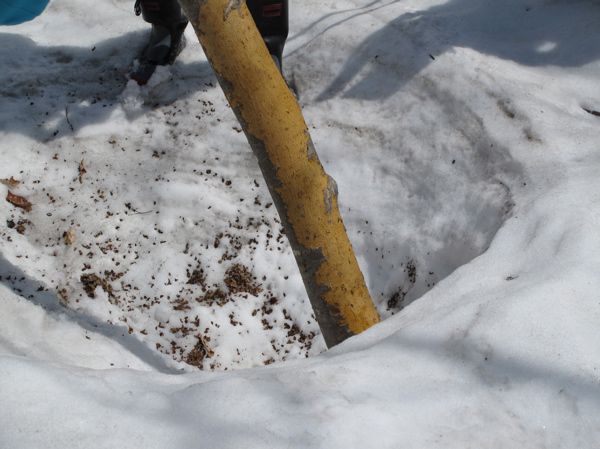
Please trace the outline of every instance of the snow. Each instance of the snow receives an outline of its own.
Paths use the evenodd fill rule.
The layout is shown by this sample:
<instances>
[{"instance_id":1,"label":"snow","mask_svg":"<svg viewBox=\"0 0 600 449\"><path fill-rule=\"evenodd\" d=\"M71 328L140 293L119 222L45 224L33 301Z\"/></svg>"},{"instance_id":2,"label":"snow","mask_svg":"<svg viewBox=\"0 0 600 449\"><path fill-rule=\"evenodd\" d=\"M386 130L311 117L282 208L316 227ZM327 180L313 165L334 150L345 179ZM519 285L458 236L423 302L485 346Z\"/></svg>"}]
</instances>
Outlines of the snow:
<instances>
[{"instance_id":1,"label":"snow","mask_svg":"<svg viewBox=\"0 0 600 449\"><path fill-rule=\"evenodd\" d=\"M0 183L0 199L10 190L33 203L31 213L0 202L0 438L0 448L189 448L341 447L416 448L597 448L600 440L600 255L599 117L585 111L600 111L599 4L593 1L504 0L392 1L338 0L291 2L291 33L283 62L287 78L295 85L320 159L339 185L342 215L368 285L385 322L326 352L289 247L255 161L190 28L187 47L173 66L161 68L144 88L127 81L126 75L145 38L145 24L131 13L131 1L115 0L96 7L71 0L54 0L44 15L29 24L1 29L0 179L16 178L21 184L12 188ZM244 291L235 291L227 281L233 272L246 276Z\"/></svg>"}]
</instances>

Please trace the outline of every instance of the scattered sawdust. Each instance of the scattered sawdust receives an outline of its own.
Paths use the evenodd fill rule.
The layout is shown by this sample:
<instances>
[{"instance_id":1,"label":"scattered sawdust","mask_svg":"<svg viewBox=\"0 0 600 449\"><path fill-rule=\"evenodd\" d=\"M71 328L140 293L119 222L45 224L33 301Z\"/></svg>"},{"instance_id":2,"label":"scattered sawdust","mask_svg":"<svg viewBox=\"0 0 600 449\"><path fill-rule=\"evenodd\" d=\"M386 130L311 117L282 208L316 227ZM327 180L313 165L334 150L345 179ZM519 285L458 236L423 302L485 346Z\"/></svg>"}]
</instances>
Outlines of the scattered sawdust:
<instances>
[{"instance_id":1,"label":"scattered sawdust","mask_svg":"<svg viewBox=\"0 0 600 449\"><path fill-rule=\"evenodd\" d=\"M99 277L96 273L91 273L89 274L82 274L80 278L87 296L91 298L95 298L95 291L97 287L101 287L109 296L113 296L113 290L111 286L107 280Z\"/></svg>"},{"instance_id":2,"label":"scattered sawdust","mask_svg":"<svg viewBox=\"0 0 600 449\"><path fill-rule=\"evenodd\" d=\"M7 226L10 230L14 228L17 232L18 233L22 235L25 234L26 228L26 226L32 224L31 220L23 219L19 220L16 224L13 220L9 219L8 221L7 219Z\"/></svg>"},{"instance_id":3,"label":"scattered sawdust","mask_svg":"<svg viewBox=\"0 0 600 449\"><path fill-rule=\"evenodd\" d=\"M223 306L230 301L230 297L224 292L219 288L217 288L212 290L208 290L205 294L197 299L198 302L203 303L209 305L214 305Z\"/></svg>"},{"instance_id":4,"label":"scattered sawdust","mask_svg":"<svg viewBox=\"0 0 600 449\"><path fill-rule=\"evenodd\" d=\"M23 219L21 220L19 220L16 225L16 230L18 233L23 235L24 234L26 230L26 226L32 224L31 220Z\"/></svg>"},{"instance_id":5,"label":"scattered sawdust","mask_svg":"<svg viewBox=\"0 0 600 449\"><path fill-rule=\"evenodd\" d=\"M254 279L249 269L241 264L235 264L226 271L226 273L224 281L228 288L228 289L231 294L242 293L247 293L256 296L263 290Z\"/></svg>"},{"instance_id":6,"label":"scattered sawdust","mask_svg":"<svg viewBox=\"0 0 600 449\"><path fill-rule=\"evenodd\" d=\"M188 275L188 279L187 284L190 285L198 285L204 287L205 285L206 280L206 276L203 269L199 266L194 270L193 269L192 273Z\"/></svg>"},{"instance_id":7,"label":"scattered sawdust","mask_svg":"<svg viewBox=\"0 0 600 449\"><path fill-rule=\"evenodd\" d=\"M401 289L398 290L398 291L393 294L390 298L387 303L387 306L388 310L392 310L400 308L406 295L406 293Z\"/></svg>"},{"instance_id":8,"label":"scattered sawdust","mask_svg":"<svg viewBox=\"0 0 600 449\"><path fill-rule=\"evenodd\" d=\"M66 288L60 288L57 293L59 300L62 305L67 305L69 301L69 298L68 293Z\"/></svg>"},{"instance_id":9,"label":"scattered sawdust","mask_svg":"<svg viewBox=\"0 0 600 449\"><path fill-rule=\"evenodd\" d=\"M400 286L397 291L394 292L387 302L387 310L395 313L403 309L405 305L404 301L406 296L412 287L416 284L417 278L417 268L415 260L409 259L404 270L407 277L407 284ZM432 271L429 275L433 275Z\"/></svg>"},{"instance_id":10,"label":"scattered sawdust","mask_svg":"<svg viewBox=\"0 0 600 449\"><path fill-rule=\"evenodd\" d=\"M409 260L406 267L406 270L410 284L414 285L416 282L417 273L416 264L413 260Z\"/></svg>"},{"instance_id":11,"label":"scattered sawdust","mask_svg":"<svg viewBox=\"0 0 600 449\"><path fill-rule=\"evenodd\" d=\"M203 369L203 365L204 359L208 357L212 357L214 353L210 348L205 340L202 336L199 335L195 337L199 340L194 347L187 355L185 358L185 362L190 365L198 367L199 369Z\"/></svg>"}]
</instances>

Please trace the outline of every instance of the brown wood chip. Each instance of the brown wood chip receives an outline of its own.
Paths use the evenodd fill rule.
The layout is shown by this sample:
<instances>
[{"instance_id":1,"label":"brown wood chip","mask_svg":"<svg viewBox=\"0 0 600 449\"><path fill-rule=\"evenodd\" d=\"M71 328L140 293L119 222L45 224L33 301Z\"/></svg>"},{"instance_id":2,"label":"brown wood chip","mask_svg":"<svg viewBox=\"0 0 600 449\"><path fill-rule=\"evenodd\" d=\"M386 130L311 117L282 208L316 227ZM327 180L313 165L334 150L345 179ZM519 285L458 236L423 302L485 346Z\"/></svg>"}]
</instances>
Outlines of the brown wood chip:
<instances>
[{"instance_id":1,"label":"brown wood chip","mask_svg":"<svg viewBox=\"0 0 600 449\"><path fill-rule=\"evenodd\" d=\"M64 241L66 245L71 245L75 243L76 239L76 234L75 230L71 228L70 230L64 232L63 235Z\"/></svg>"},{"instance_id":2,"label":"brown wood chip","mask_svg":"<svg viewBox=\"0 0 600 449\"><path fill-rule=\"evenodd\" d=\"M15 206L23 209L27 211L27 212L31 211L32 205L26 198L16 195L9 191L8 192L6 199L7 201Z\"/></svg>"},{"instance_id":3,"label":"brown wood chip","mask_svg":"<svg viewBox=\"0 0 600 449\"><path fill-rule=\"evenodd\" d=\"M87 171L84 164L84 160L81 160L79 166L78 170L79 174L78 178L80 183L82 183L83 175L87 173Z\"/></svg>"},{"instance_id":4,"label":"brown wood chip","mask_svg":"<svg viewBox=\"0 0 600 449\"><path fill-rule=\"evenodd\" d=\"M18 186L21 182L15 179L12 176L8 179L0 179L0 183L1 183L9 187L14 187Z\"/></svg>"}]
</instances>

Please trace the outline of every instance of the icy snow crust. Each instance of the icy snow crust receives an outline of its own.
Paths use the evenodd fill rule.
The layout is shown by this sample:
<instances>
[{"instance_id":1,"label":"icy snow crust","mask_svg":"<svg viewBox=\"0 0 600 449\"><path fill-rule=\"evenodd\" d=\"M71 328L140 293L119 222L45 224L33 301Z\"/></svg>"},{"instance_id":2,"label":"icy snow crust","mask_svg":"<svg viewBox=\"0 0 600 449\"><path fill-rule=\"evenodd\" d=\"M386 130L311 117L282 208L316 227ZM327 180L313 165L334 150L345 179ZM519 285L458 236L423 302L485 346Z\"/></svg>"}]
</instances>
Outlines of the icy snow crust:
<instances>
[{"instance_id":1,"label":"icy snow crust","mask_svg":"<svg viewBox=\"0 0 600 449\"><path fill-rule=\"evenodd\" d=\"M366 447L389 448L597 448L600 440L600 255L599 117L589 112L600 111L600 5L593 1L450 0L446 1L293 1L285 70L297 90L320 158L339 184L342 212L368 285L386 322L326 353L292 257L255 161L197 44L188 46L175 65L159 71L143 89L123 78L144 39L145 25L130 14L131 2L116 0L96 7L69 0L54 0L44 16L30 24L1 30L0 178L21 180L20 186L0 185L0 438L0 448L255 448ZM27 213L3 201L8 190L28 198L34 207ZM197 368L226 370L284 361L281 365L225 372L199 372Z\"/></svg>"}]
</instances>

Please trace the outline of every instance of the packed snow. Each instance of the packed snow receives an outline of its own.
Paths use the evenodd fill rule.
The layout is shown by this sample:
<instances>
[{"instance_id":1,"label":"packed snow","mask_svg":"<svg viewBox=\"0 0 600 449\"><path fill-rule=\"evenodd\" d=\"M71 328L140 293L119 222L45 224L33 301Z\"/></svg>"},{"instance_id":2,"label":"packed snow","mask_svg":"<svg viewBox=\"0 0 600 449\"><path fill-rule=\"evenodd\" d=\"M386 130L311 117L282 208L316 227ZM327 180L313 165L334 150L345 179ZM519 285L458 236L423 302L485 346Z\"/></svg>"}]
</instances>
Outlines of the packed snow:
<instances>
[{"instance_id":1,"label":"packed snow","mask_svg":"<svg viewBox=\"0 0 600 449\"><path fill-rule=\"evenodd\" d=\"M384 322L332 349L326 350L285 235L253 155L190 28L185 32L189 43L174 65L158 69L146 87L126 79L147 36L148 25L134 15L132 0L95 3L53 0L44 14L30 23L0 29L0 317L0 448L424 448L598 448L600 443L600 62L600 3L592 0L313 0L291 1L290 34L284 56L284 73L299 98L320 159L339 186L341 212L368 286ZM17 208L13 194L29 203Z\"/></svg>"}]
</instances>

